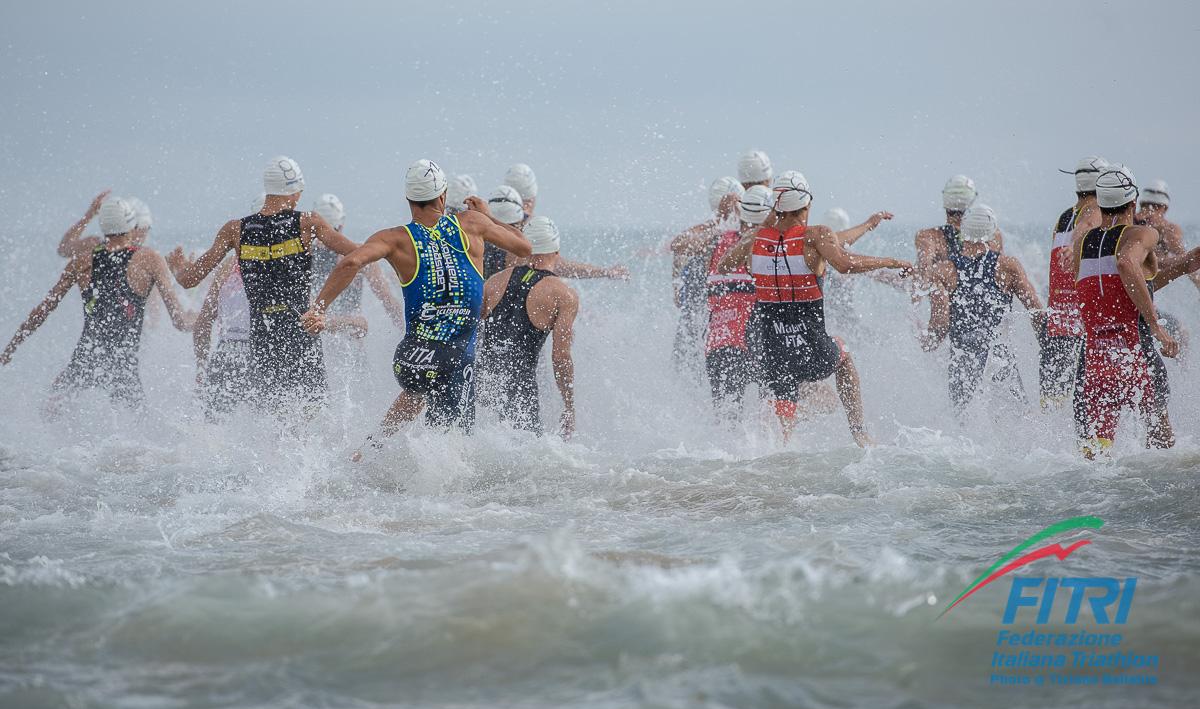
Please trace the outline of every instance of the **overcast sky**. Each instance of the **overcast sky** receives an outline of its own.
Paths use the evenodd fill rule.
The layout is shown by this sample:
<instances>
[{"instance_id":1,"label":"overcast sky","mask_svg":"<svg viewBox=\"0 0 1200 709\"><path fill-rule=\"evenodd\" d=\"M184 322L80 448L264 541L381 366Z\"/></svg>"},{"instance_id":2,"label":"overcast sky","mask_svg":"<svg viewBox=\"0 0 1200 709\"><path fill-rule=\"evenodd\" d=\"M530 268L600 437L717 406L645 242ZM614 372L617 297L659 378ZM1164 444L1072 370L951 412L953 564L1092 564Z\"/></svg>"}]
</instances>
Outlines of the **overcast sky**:
<instances>
[{"instance_id":1,"label":"overcast sky","mask_svg":"<svg viewBox=\"0 0 1200 709\"><path fill-rule=\"evenodd\" d=\"M967 173L1006 221L1049 222L1071 201L1072 179L1055 171L1091 151L1128 164L1141 181L1163 176L1171 185L1178 218L1197 218L1200 187L1196 76L1200 63L1200 10L1192 2L827 2L819 3L610 2L348 3L271 2L5 3L0 12L0 152L5 164L0 189L10 225L29 231L63 230L102 186L147 199L161 229L207 239L224 220L242 215L260 191L263 162L277 152L297 158L308 180L305 204L322 191L336 192L348 206L350 235L408 220L402 193L403 168L414 159L427 156L491 189L512 161L531 163L541 183L540 211L568 224L673 225L700 218L706 210L703 188L713 177L734 173L737 155L751 146L766 150L780 169L800 169L817 195L816 212L841 204L857 217L874 208L890 208L906 223L938 222L941 184L953 173Z\"/></svg>"}]
</instances>

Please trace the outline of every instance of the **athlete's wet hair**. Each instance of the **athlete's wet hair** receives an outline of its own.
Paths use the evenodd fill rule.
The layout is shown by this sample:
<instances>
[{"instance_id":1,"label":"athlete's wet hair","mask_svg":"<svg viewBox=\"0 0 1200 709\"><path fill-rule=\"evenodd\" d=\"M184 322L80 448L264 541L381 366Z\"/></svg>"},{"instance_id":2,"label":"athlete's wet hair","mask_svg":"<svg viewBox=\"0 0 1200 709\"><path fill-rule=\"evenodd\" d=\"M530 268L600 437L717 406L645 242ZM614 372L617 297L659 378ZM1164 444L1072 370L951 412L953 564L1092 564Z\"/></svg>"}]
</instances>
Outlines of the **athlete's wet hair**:
<instances>
[{"instance_id":1,"label":"athlete's wet hair","mask_svg":"<svg viewBox=\"0 0 1200 709\"><path fill-rule=\"evenodd\" d=\"M1136 207L1136 201L1130 201L1124 205L1117 207L1100 207L1101 215L1109 217L1121 215L1122 214L1129 210L1134 210Z\"/></svg>"},{"instance_id":2,"label":"athlete's wet hair","mask_svg":"<svg viewBox=\"0 0 1200 709\"><path fill-rule=\"evenodd\" d=\"M409 204L414 207L422 207L420 208L428 207L434 205L440 198L440 194L439 197L429 200L420 201L408 200Z\"/></svg>"}]
</instances>

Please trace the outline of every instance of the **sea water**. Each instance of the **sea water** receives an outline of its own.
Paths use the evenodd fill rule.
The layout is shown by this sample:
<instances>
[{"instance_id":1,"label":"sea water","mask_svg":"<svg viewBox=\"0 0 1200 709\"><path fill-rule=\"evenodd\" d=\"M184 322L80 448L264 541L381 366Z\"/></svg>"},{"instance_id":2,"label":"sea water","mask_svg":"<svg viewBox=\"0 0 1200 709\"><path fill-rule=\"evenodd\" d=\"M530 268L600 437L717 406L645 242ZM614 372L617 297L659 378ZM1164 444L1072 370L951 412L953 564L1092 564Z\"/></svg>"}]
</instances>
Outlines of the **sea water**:
<instances>
[{"instance_id":1,"label":"sea water","mask_svg":"<svg viewBox=\"0 0 1200 709\"><path fill-rule=\"evenodd\" d=\"M398 391L389 369L399 333L370 295L363 296L372 328L363 342L328 342L331 402L315 419L242 410L223 423L207 423L194 397L191 341L158 313L145 328L141 368L149 405L141 416L112 406L102 395L84 395L57 421L40 415L50 381L65 364L81 326L80 298L73 292L0 374L0 705L8 707L851 707L1187 706L1200 698L1199 446L1194 364L1170 362L1171 411L1180 443L1171 451L1145 451L1137 422L1123 423L1112 459L1089 464L1076 455L1069 412L1041 413L1037 404L1035 339L1019 304L1004 328L1018 359L1029 404L986 389L962 423L949 412L945 352L923 353L914 337L922 312L900 291L860 276L851 283L853 309L830 312L830 331L842 335L858 363L869 430L881 445L865 451L853 446L841 411L807 420L787 443L752 389L743 418L731 426L714 420L703 376L671 365L675 321L663 234L564 229L564 251L571 257L630 264L632 280L575 282L582 298L575 345L578 427L571 441L507 431L485 411L474 437L413 427L359 465L348 461ZM1156 685L1115 686L1062 679L1038 687L990 680L1009 582L1001 579L937 620L946 603L1007 550L1049 524L1077 515L1098 515L1105 525L1066 561L1042 560L1019 574L1138 578L1123 647L1161 657ZM53 255L54 234L6 241L0 329L7 338L63 266ZM1045 292L1048 228L1009 229L1007 246ZM859 242L862 251L911 257L913 228L888 225ZM1159 298L1194 333L1200 333L1194 285L1180 280ZM542 414L552 426L562 405L543 361ZM199 238L155 230L148 244L166 252L178 239L199 248Z\"/></svg>"}]
</instances>

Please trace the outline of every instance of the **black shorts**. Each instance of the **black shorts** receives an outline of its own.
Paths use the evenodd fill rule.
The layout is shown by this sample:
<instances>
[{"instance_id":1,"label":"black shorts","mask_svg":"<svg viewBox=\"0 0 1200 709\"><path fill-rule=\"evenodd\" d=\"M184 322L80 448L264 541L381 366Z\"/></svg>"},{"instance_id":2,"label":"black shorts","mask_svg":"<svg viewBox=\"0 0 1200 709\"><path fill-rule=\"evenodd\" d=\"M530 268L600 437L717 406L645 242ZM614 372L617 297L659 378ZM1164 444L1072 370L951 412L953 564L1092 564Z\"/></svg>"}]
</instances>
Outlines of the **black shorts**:
<instances>
[{"instance_id":1,"label":"black shorts","mask_svg":"<svg viewBox=\"0 0 1200 709\"><path fill-rule=\"evenodd\" d=\"M473 357L470 351L470 339L448 342L430 340L409 334L396 347L393 362L393 370L396 380L405 391L424 395L426 402L426 422L433 426L443 427L456 424L468 431L473 421L474 400L472 382Z\"/></svg>"},{"instance_id":2,"label":"black shorts","mask_svg":"<svg viewBox=\"0 0 1200 709\"><path fill-rule=\"evenodd\" d=\"M1040 395L1044 403L1052 401L1061 401L1071 394L1075 386L1075 381L1081 358L1084 338L1080 336L1046 336L1041 340L1039 368Z\"/></svg>"},{"instance_id":3,"label":"black shorts","mask_svg":"<svg viewBox=\"0 0 1200 709\"><path fill-rule=\"evenodd\" d=\"M776 399L798 401L798 387L801 383L821 381L833 375L845 355L843 346L825 331L823 318L814 317L810 304L805 303L803 308L774 308L762 310L759 321L761 336L761 381L772 393Z\"/></svg>"},{"instance_id":4,"label":"black shorts","mask_svg":"<svg viewBox=\"0 0 1200 709\"><path fill-rule=\"evenodd\" d=\"M298 395L310 398L323 397L327 387L323 352L320 338L304 331L299 325L299 316L290 310L252 315L251 346L257 395L268 399Z\"/></svg>"},{"instance_id":5,"label":"black shorts","mask_svg":"<svg viewBox=\"0 0 1200 709\"><path fill-rule=\"evenodd\" d=\"M254 396L252 371L253 363L252 349L249 340L222 340L208 359L205 369L201 395L206 407L206 412L211 419L217 414L227 413L240 403L252 400Z\"/></svg>"},{"instance_id":6,"label":"black shorts","mask_svg":"<svg viewBox=\"0 0 1200 709\"><path fill-rule=\"evenodd\" d=\"M729 404L740 406L746 387L752 380L755 366L747 349L727 346L713 349L706 353L706 366L714 403L717 407Z\"/></svg>"}]
</instances>

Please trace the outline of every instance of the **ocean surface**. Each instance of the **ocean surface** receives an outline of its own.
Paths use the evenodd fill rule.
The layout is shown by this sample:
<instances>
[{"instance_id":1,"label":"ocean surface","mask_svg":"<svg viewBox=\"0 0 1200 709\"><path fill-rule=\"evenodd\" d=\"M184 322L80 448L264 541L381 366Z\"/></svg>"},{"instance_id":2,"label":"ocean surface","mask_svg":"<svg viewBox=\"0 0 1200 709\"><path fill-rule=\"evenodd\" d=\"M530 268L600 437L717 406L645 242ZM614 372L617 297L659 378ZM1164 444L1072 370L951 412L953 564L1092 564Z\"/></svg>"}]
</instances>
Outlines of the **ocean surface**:
<instances>
[{"instance_id":1,"label":"ocean surface","mask_svg":"<svg viewBox=\"0 0 1200 709\"><path fill-rule=\"evenodd\" d=\"M49 384L66 362L83 318L74 292L0 374L0 707L656 707L1180 707L1200 704L1200 457L1197 352L1169 366L1177 447L1147 452L1133 417L1123 423L1112 460L1090 464L1077 456L1068 412L1042 414L1037 407L1035 340L1020 306L1006 324L1031 404L985 390L963 424L949 413L945 351L922 353L914 337L917 314L905 294L861 276L849 283L848 306L830 307L830 331L843 336L858 362L869 429L881 445L865 451L853 446L841 411L804 422L790 442L781 442L768 407L751 394L743 420L730 427L714 420L703 376L676 369L670 356L676 322L662 233L564 231L564 254L603 263L628 262L630 282L582 281L576 347L578 434L569 442L508 431L485 414L472 438L413 427L360 465L348 461L398 391L389 368L399 333L370 294L364 295L372 330L363 342L328 341L331 403L316 419L242 411L223 424L206 423L193 393L194 365L189 336L174 331L161 311L146 324L141 369L150 404L142 416L114 407L102 396L84 396L58 421L40 415ZM1122 650L1159 657L1154 686L999 686L991 681L998 630L1034 628L1029 609L1013 627L1000 623L1010 584L999 580L937 620L947 603L1005 552L1051 523L1084 514L1100 517L1102 529L1060 540L1092 540L1065 560L1044 559L1021 575L1137 578L1136 595L1124 626L1100 626L1086 609L1073 627L1058 612L1040 631L1122 632ZM58 233L4 241L0 333L5 339L50 286L63 262L52 255ZM1008 229L1008 245L1044 294L1048 225ZM910 256L913 226L888 225L859 242L860 251ZM1195 286L1180 280L1160 300L1199 339ZM197 249L201 235L155 230L148 244L165 252L179 240ZM551 422L562 408L543 361L542 410Z\"/></svg>"}]
</instances>

